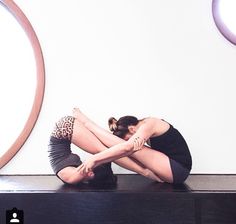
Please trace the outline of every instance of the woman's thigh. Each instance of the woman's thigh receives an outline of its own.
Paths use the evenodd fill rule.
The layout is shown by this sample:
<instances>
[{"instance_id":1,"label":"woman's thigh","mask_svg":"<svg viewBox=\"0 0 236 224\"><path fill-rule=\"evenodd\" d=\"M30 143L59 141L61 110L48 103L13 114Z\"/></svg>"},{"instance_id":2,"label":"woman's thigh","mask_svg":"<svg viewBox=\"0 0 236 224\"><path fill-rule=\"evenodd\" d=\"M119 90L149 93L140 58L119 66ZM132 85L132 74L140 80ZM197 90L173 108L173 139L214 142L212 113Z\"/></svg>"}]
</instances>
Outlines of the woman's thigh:
<instances>
[{"instance_id":1,"label":"woman's thigh","mask_svg":"<svg viewBox=\"0 0 236 224\"><path fill-rule=\"evenodd\" d=\"M81 123L76 119L75 120L73 128L73 132L71 142L80 148L91 154L95 154L104 150L107 149L105 145L92 133Z\"/></svg>"},{"instance_id":2,"label":"woman's thigh","mask_svg":"<svg viewBox=\"0 0 236 224\"><path fill-rule=\"evenodd\" d=\"M135 158L137 160L142 163L145 167L149 169L160 177L163 181L171 183L173 182L173 176L169 157L164 154L160 152L147 147L144 148L132 154L131 157Z\"/></svg>"}]
</instances>

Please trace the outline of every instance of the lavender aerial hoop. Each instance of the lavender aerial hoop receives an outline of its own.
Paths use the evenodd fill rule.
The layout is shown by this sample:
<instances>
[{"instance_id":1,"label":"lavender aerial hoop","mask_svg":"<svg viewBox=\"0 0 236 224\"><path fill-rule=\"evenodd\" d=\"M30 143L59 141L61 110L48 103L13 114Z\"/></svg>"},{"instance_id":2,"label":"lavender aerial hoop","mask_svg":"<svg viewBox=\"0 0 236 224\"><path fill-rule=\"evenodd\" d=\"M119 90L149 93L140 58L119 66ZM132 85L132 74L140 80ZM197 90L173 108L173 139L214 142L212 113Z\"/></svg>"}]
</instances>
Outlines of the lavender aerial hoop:
<instances>
[{"instance_id":1,"label":"lavender aerial hoop","mask_svg":"<svg viewBox=\"0 0 236 224\"><path fill-rule=\"evenodd\" d=\"M26 122L22 130L19 135L7 151L0 157L0 168L6 165L15 155L20 149L23 145L29 136L31 132L34 127L39 115L41 108L43 100L45 85L45 70L43 57L39 41L33 28L29 21L25 15L19 7L11 0L0 0L0 5L6 8L15 18L21 26L25 32L30 42L33 49L36 65L36 69L37 81L34 99L32 107L30 113Z\"/></svg>"},{"instance_id":2,"label":"lavender aerial hoop","mask_svg":"<svg viewBox=\"0 0 236 224\"><path fill-rule=\"evenodd\" d=\"M220 4L222 1L220 0L213 0L212 3L212 12L214 20L215 23L218 29L223 36L229 41L233 44L236 45L236 34L232 32L233 31L229 28L228 24L225 24L225 21L224 21L220 12ZM227 2L228 1L223 1L225 2ZM236 8L234 9L235 11L236 9ZM235 18L236 20L236 17Z\"/></svg>"}]
</instances>

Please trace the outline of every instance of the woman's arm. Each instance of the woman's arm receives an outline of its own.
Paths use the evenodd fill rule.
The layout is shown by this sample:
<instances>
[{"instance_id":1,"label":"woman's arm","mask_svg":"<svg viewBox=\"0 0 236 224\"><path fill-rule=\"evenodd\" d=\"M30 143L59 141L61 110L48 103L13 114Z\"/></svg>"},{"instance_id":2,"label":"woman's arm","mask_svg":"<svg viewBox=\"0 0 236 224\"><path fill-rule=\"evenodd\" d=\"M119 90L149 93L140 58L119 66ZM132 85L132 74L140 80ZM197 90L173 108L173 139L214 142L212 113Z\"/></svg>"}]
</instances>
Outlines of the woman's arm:
<instances>
[{"instance_id":1,"label":"woman's arm","mask_svg":"<svg viewBox=\"0 0 236 224\"><path fill-rule=\"evenodd\" d=\"M106 146L109 147L111 147L120 143L125 142L125 140L119 137L114 135L109 131L101 127L94 122L90 119L83 113L81 112L79 108L74 108L73 111L73 116L80 122L91 132ZM156 119L154 118L147 118L145 122L147 127L148 125L151 132L149 135L148 132L146 138L148 139L152 134L153 130L152 130L156 121Z\"/></svg>"},{"instance_id":2,"label":"woman's arm","mask_svg":"<svg viewBox=\"0 0 236 224\"><path fill-rule=\"evenodd\" d=\"M101 127L94 122L81 112L79 108L74 108L73 111L73 116L77 119L91 132L105 145L108 147L111 147L120 143L125 142L125 140L118 137L114 135L110 132ZM129 170L156 181L162 182L160 178L151 171L144 166L143 165L143 164L138 161L134 160L133 158L127 157L123 157L114 161L113 162L122 167Z\"/></svg>"},{"instance_id":3,"label":"woman's arm","mask_svg":"<svg viewBox=\"0 0 236 224\"><path fill-rule=\"evenodd\" d=\"M147 138L148 139L154 132L154 127L152 119L148 119L147 121L143 122L143 123L138 129L136 133L127 141L125 141L113 146L108 149L96 154L92 156L83 163L79 168L84 170L84 172L88 172L90 171L97 166L104 163L113 161L118 159L122 157L128 156L137 151L143 148L143 146Z\"/></svg>"},{"instance_id":4,"label":"woman's arm","mask_svg":"<svg viewBox=\"0 0 236 224\"><path fill-rule=\"evenodd\" d=\"M69 184L76 184L80 182L82 182L86 180L91 179L94 177L94 173L92 172L84 173L78 170L77 168L69 166L70 167L66 167L59 171L57 174L61 180Z\"/></svg>"}]
</instances>

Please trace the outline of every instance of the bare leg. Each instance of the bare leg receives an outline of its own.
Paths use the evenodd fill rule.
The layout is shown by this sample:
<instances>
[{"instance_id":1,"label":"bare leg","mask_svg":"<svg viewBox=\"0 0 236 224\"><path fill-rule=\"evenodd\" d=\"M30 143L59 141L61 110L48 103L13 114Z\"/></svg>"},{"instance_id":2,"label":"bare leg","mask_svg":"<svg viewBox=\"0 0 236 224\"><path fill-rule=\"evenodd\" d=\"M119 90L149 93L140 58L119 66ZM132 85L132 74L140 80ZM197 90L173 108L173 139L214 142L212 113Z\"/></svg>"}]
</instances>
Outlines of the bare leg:
<instances>
[{"instance_id":1,"label":"bare leg","mask_svg":"<svg viewBox=\"0 0 236 224\"><path fill-rule=\"evenodd\" d=\"M160 152L147 147L134 153L130 156L136 159L140 162L146 167L156 174L163 180L170 183L173 183L173 176L171 168L170 163L169 157L164 154Z\"/></svg>"},{"instance_id":2,"label":"bare leg","mask_svg":"<svg viewBox=\"0 0 236 224\"><path fill-rule=\"evenodd\" d=\"M72 137L71 142L80 148L91 154L95 154L104 150L108 148L92 133L86 128L85 128L83 124L76 119L75 118L73 129L73 133Z\"/></svg>"},{"instance_id":3,"label":"bare leg","mask_svg":"<svg viewBox=\"0 0 236 224\"><path fill-rule=\"evenodd\" d=\"M77 119L90 131L95 135L96 135L99 140L105 145L108 147L118 144L125 141L125 140L122 139L112 134L108 131L102 128L95 123L91 120L85 115L77 108L74 108L73 112L73 116Z\"/></svg>"},{"instance_id":4,"label":"bare leg","mask_svg":"<svg viewBox=\"0 0 236 224\"><path fill-rule=\"evenodd\" d=\"M94 154L95 154L102 151L107 149L107 147L90 131L80 122L76 119L75 120L73 129L72 142L72 143L89 153ZM158 181L162 181L156 177L153 173L149 171L143 166L131 159L127 157L123 157L115 161L114 162L122 167L140 174L144 176L152 179Z\"/></svg>"},{"instance_id":5,"label":"bare leg","mask_svg":"<svg viewBox=\"0 0 236 224\"><path fill-rule=\"evenodd\" d=\"M159 178L167 182L173 183L173 177L169 159L166 155L158 151L152 149L148 147L144 146L143 149L136 152L129 156L134 158L142 164L148 169L155 173ZM74 116L76 116L79 120L83 122L86 128L87 128L98 137L100 141L108 147L110 147L116 144L118 144L126 140L124 140L114 135L102 128L97 125L87 117L78 109L79 110L74 110Z\"/></svg>"}]
</instances>

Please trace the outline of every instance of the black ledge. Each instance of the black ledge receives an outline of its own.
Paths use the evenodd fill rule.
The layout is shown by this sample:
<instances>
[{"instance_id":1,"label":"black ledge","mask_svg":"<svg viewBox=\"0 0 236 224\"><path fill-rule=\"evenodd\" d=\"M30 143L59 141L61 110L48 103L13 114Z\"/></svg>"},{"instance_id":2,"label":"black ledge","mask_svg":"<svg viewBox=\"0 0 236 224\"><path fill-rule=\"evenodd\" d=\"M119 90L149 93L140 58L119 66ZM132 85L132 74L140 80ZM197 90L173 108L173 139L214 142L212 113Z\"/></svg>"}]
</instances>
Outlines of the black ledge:
<instances>
[{"instance_id":1,"label":"black ledge","mask_svg":"<svg viewBox=\"0 0 236 224\"><path fill-rule=\"evenodd\" d=\"M92 186L87 184L69 185L65 184L61 181L54 175L0 175L0 193L20 193L24 192L37 193L44 192L53 193L58 193L89 192L97 192L101 191L112 192L139 192L146 193L150 192L163 193L179 192L184 193L200 193L198 192L207 193L236 193L236 175L222 175L212 174L208 175L204 174L193 174L188 177L184 184L176 184L176 185L165 183L161 183L155 182L139 175L133 174L117 174L118 180L116 185L102 185Z\"/></svg>"},{"instance_id":2,"label":"black ledge","mask_svg":"<svg viewBox=\"0 0 236 224\"><path fill-rule=\"evenodd\" d=\"M139 175L129 174L119 174L117 185L103 185L91 186L84 184L80 184L75 186L63 184L55 175L4 175L0 176L0 223L10 223L10 217L6 215L8 211L16 208L24 212L24 217L19 224L27 223L42 224L94 224L182 224L236 224L236 175L190 175L184 184L175 185L164 183L157 183L147 179Z\"/></svg>"}]
</instances>

